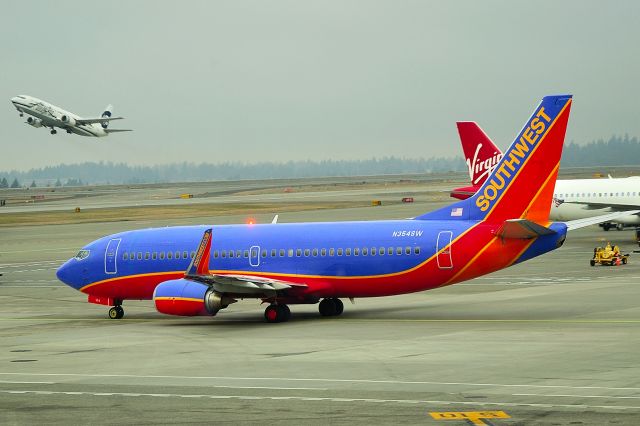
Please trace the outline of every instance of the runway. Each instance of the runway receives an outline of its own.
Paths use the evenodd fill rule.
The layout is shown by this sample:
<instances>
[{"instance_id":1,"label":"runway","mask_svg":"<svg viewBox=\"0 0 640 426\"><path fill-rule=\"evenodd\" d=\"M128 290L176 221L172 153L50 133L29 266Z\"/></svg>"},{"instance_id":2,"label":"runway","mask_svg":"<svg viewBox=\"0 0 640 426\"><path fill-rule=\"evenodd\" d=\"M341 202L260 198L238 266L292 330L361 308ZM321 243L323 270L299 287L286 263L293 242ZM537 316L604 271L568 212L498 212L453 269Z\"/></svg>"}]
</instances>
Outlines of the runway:
<instances>
[{"instance_id":1,"label":"runway","mask_svg":"<svg viewBox=\"0 0 640 426\"><path fill-rule=\"evenodd\" d=\"M106 319L106 307L86 303L86 297L56 281L55 268L83 245L100 236L125 229L167 225L166 220L7 228L1 230L0 274L0 424L134 423L139 424L180 423L376 424L385 423L468 425L470 420L437 420L429 413L502 411L509 417L477 421L494 425L636 425L640 420L640 262L633 253L628 266L591 268L588 263L594 246L603 244L603 238L611 238L626 251L634 251L633 231L605 233L595 226L570 233L564 248L489 276L433 291L386 298L346 301L342 317L320 318L316 306L291 306L293 317L289 323L266 324L262 317L264 306L249 300L235 304L214 318L173 318L156 313L150 301L125 301L126 318L119 321ZM281 214L280 221L339 220L410 217L438 206L418 199L415 204ZM187 219L183 223L242 223L242 216ZM271 221L268 214L258 220Z\"/></svg>"}]
</instances>

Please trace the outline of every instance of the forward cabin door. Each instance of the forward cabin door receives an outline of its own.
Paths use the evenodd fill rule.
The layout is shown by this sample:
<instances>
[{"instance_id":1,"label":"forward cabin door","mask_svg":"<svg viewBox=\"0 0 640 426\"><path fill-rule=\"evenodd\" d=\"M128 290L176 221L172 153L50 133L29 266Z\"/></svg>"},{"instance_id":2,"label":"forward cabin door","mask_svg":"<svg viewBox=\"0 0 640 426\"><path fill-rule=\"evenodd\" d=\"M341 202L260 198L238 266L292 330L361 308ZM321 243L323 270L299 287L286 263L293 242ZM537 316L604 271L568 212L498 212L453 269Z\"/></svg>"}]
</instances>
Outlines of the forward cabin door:
<instances>
[{"instance_id":1,"label":"forward cabin door","mask_svg":"<svg viewBox=\"0 0 640 426\"><path fill-rule=\"evenodd\" d=\"M452 231L442 231L438 234L436 251L437 253L437 264L440 269L449 269L453 268L451 252Z\"/></svg>"},{"instance_id":2,"label":"forward cabin door","mask_svg":"<svg viewBox=\"0 0 640 426\"><path fill-rule=\"evenodd\" d=\"M109 242L105 251L105 274L117 274L117 255L119 246L122 239L111 239Z\"/></svg>"}]
</instances>

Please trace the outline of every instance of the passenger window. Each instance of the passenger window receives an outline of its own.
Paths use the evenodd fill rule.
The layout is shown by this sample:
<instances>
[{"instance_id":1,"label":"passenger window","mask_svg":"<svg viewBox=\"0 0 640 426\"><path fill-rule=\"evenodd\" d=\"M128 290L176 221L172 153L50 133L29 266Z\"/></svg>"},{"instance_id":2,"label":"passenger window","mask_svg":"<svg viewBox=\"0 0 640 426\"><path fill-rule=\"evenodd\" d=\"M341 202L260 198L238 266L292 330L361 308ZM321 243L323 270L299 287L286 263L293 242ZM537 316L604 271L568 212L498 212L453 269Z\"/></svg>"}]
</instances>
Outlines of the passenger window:
<instances>
[{"instance_id":1,"label":"passenger window","mask_svg":"<svg viewBox=\"0 0 640 426\"><path fill-rule=\"evenodd\" d=\"M230 250L228 254L229 258L233 258L234 256L234 251L232 250Z\"/></svg>"},{"instance_id":2,"label":"passenger window","mask_svg":"<svg viewBox=\"0 0 640 426\"><path fill-rule=\"evenodd\" d=\"M354 256L359 256L360 252L360 249L358 248L354 248L353 252Z\"/></svg>"},{"instance_id":3,"label":"passenger window","mask_svg":"<svg viewBox=\"0 0 640 426\"><path fill-rule=\"evenodd\" d=\"M410 255L411 253L411 249L410 247L406 247L405 249L405 253L406 255Z\"/></svg>"},{"instance_id":4,"label":"passenger window","mask_svg":"<svg viewBox=\"0 0 640 426\"><path fill-rule=\"evenodd\" d=\"M402 249L401 247L397 247L396 250L396 255L402 255Z\"/></svg>"},{"instance_id":5,"label":"passenger window","mask_svg":"<svg viewBox=\"0 0 640 426\"><path fill-rule=\"evenodd\" d=\"M157 252L153 252L152 255L152 260L156 260L157 258Z\"/></svg>"},{"instance_id":6,"label":"passenger window","mask_svg":"<svg viewBox=\"0 0 640 426\"><path fill-rule=\"evenodd\" d=\"M272 249L271 252L271 257L276 257L276 253L277 253L276 249Z\"/></svg>"},{"instance_id":7,"label":"passenger window","mask_svg":"<svg viewBox=\"0 0 640 426\"><path fill-rule=\"evenodd\" d=\"M321 256L324 257L326 256L327 252L326 248L322 248L321 251Z\"/></svg>"},{"instance_id":8,"label":"passenger window","mask_svg":"<svg viewBox=\"0 0 640 426\"><path fill-rule=\"evenodd\" d=\"M219 257L219 253L216 249L213 254L214 259L215 258L218 258Z\"/></svg>"},{"instance_id":9,"label":"passenger window","mask_svg":"<svg viewBox=\"0 0 640 426\"><path fill-rule=\"evenodd\" d=\"M180 259L180 253L181 252L177 251L175 253L175 259Z\"/></svg>"},{"instance_id":10,"label":"passenger window","mask_svg":"<svg viewBox=\"0 0 640 426\"><path fill-rule=\"evenodd\" d=\"M347 256L351 256L351 248L346 248L345 251L345 255Z\"/></svg>"},{"instance_id":11,"label":"passenger window","mask_svg":"<svg viewBox=\"0 0 640 426\"><path fill-rule=\"evenodd\" d=\"M172 252L167 252L167 259L170 259L168 260L172 259Z\"/></svg>"},{"instance_id":12,"label":"passenger window","mask_svg":"<svg viewBox=\"0 0 640 426\"><path fill-rule=\"evenodd\" d=\"M310 251L309 249L305 249L304 252L304 256L307 257L310 255Z\"/></svg>"},{"instance_id":13,"label":"passenger window","mask_svg":"<svg viewBox=\"0 0 640 426\"><path fill-rule=\"evenodd\" d=\"M368 254L368 250L367 248L363 248L362 250L362 254L363 256L367 256Z\"/></svg>"},{"instance_id":14,"label":"passenger window","mask_svg":"<svg viewBox=\"0 0 640 426\"><path fill-rule=\"evenodd\" d=\"M335 255L335 250L334 248L330 248L329 251L329 256L332 257Z\"/></svg>"},{"instance_id":15,"label":"passenger window","mask_svg":"<svg viewBox=\"0 0 640 426\"><path fill-rule=\"evenodd\" d=\"M242 256L242 252L241 250L237 250L236 253L236 258L241 258Z\"/></svg>"},{"instance_id":16,"label":"passenger window","mask_svg":"<svg viewBox=\"0 0 640 426\"><path fill-rule=\"evenodd\" d=\"M145 254L145 260L149 260L150 256L150 254L151 253L147 252Z\"/></svg>"},{"instance_id":17,"label":"passenger window","mask_svg":"<svg viewBox=\"0 0 640 426\"><path fill-rule=\"evenodd\" d=\"M226 258L226 251L222 250L224 251L221 251L221 256L222 258Z\"/></svg>"},{"instance_id":18,"label":"passenger window","mask_svg":"<svg viewBox=\"0 0 640 426\"><path fill-rule=\"evenodd\" d=\"M280 249L279 252L279 257L284 257L285 255L285 251L284 249Z\"/></svg>"},{"instance_id":19,"label":"passenger window","mask_svg":"<svg viewBox=\"0 0 640 426\"><path fill-rule=\"evenodd\" d=\"M385 253L385 249L384 247L380 247L379 250L379 255L384 255Z\"/></svg>"},{"instance_id":20,"label":"passenger window","mask_svg":"<svg viewBox=\"0 0 640 426\"><path fill-rule=\"evenodd\" d=\"M342 256L343 254L343 250L342 248L338 248L337 250L337 254L338 256Z\"/></svg>"},{"instance_id":21,"label":"passenger window","mask_svg":"<svg viewBox=\"0 0 640 426\"><path fill-rule=\"evenodd\" d=\"M419 255L420 253L420 247L414 247L414 254Z\"/></svg>"},{"instance_id":22,"label":"passenger window","mask_svg":"<svg viewBox=\"0 0 640 426\"><path fill-rule=\"evenodd\" d=\"M195 251L191 251L190 253L190 257L192 260L195 256Z\"/></svg>"},{"instance_id":23,"label":"passenger window","mask_svg":"<svg viewBox=\"0 0 640 426\"><path fill-rule=\"evenodd\" d=\"M316 247L314 250L313 248L312 255L315 257L319 256L318 255L318 250Z\"/></svg>"},{"instance_id":24,"label":"passenger window","mask_svg":"<svg viewBox=\"0 0 640 426\"><path fill-rule=\"evenodd\" d=\"M249 252L248 250L244 250L243 255L244 258L248 258L249 256Z\"/></svg>"},{"instance_id":25,"label":"passenger window","mask_svg":"<svg viewBox=\"0 0 640 426\"><path fill-rule=\"evenodd\" d=\"M292 249L288 249L288 257L293 257L294 250Z\"/></svg>"},{"instance_id":26,"label":"passenger window","mask_svg":"<svg viewBox=\"0 0 640 426\"><path fill-rule=\"evenodd\" d=\"M183 256L182 254L183 259L187 259L188 257L188 253L187 251L183 251Z\"/></svg>"},{"instance_id":27,"label":"passenger window","mask_svg":"<svg viewBox=\"0 0 640 426\"><path fill-rule=\"evenodd\" d=\"M125 252L123 254L123 260L128 260L128 254L129 253Z\"/></svg>"},{"instance_id":28,"label":"passenger window","mask_svg":"<svg viewBox=\"0 0 640 426\"><path fill-rule=\"evenodd\" d=\"M296 249L296 257L300 257L302 254L302 250L300 249Z\"/></svg>"},{"instance_id":29,"label":"passenger window","mask_svg":"<svg viewBox=\"0 0 640 426\"><path fill-rule=\"evenodd\" d=\"M393 255L393 248L391 247L390 246L387 250L387 254L389 255Z\"/></svg>"},{"instance_id":30,"label":"passenger window","mask_svg":"<svg viewBox=\"0 0 640 426\"><path fill-rule=\"evenodd\" d=\"M138 260L142 260L142 253L140 252L137 253L137 258Z\"/></svg>"},{"instance_id":31,"label":"passenger window","mask_svg":"<svg viewBox=\"0 0 640 426\"><path fill-rule=\"evenodd\" d=\"M159 255L160 260L164 260L165 256L165 253L164 252L160 252Z\"/></svg>"}]
</instances>

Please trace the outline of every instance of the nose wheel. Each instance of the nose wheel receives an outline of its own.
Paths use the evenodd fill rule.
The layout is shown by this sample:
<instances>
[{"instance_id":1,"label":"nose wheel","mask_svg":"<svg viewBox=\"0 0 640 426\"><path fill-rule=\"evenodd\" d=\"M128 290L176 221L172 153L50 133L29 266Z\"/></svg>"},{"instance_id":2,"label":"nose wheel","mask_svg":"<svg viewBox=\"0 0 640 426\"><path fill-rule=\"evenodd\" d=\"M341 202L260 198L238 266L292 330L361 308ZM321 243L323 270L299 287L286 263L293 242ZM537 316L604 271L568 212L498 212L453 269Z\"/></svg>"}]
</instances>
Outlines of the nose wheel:
<instances>
[{"instance_id":1,"label":"nose wheel","mask_svg":"<svg viewBox=\"0 0 640 426\"><path fill-rule=\"evenodd\" d=\"M120 306L115 306L111 308L110 307L108 314L110 319L119 319L123 318L124 314L124 309Z\"/></svg>"},{"instance_id":2,"label":"nose wheel","mask_svg":"<svg viewBox=\"0 0 640 426\"><path fill-rule=\"evenodd\" d=\"M265 310L264 317L268 323L272 323L285 322L289 320L291 316L290 308L285 304L270 304Z\"/></svg>"},{"instance_id":3,"label":"nose wheel","mask_svg":"<svg viewBox=\"0 0 640 426\"><path fill-rule=\"evenodd\" d=\"M343 313L344 308L344 304L340 299L336 298L326 298L321 301L319 305L319 311L322 316L337 316Z\"/></svg>"},{"instance_id":4,"label":"nose wheel","mask_svg":"<svg viewBox=\"0 0 640 426\"><path fill-rule=\"evenodd\" d=\"M51 129L50 133L53 135L54 135L58 132L54 129Z\"/></svg>"}]
</instances>

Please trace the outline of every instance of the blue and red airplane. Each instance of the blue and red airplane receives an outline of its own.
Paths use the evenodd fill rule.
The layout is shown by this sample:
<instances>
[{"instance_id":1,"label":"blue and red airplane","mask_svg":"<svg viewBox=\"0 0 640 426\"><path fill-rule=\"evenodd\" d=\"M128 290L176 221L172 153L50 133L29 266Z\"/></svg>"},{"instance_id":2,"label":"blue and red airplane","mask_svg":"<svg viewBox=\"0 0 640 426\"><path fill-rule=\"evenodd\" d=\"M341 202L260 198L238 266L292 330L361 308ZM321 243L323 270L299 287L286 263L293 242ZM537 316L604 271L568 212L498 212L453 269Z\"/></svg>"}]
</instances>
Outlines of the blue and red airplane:
<instances>
[{"instance_id":1,"label":"blue and red airplane","mask_svg":"<svg viewBox=\"0 0 640 426\"><path fill-rule=\"evenodd\" d=\"M467 280L511 266L560 247L570 226L564 223L551 223L548 218L572 101L571 95L545 96L480 190L471 197L444 208L408 220L172 227L129 231L107 236L90 243L58 269L57 276L64 283L88 295L89 302L112 306L108 317L116 319L125 315L121 304L128 299L153 299L157 310L162 313L181 316L214 315L239 299L254 298L269 303L264 315L267 322L286 322L291 316L288 304L318 304L322 316L340 315L343 310L342 298L387 296L433 289ZM579 227L595 223L594 219L575 225Z\"/></svg>"}]
</instances>

